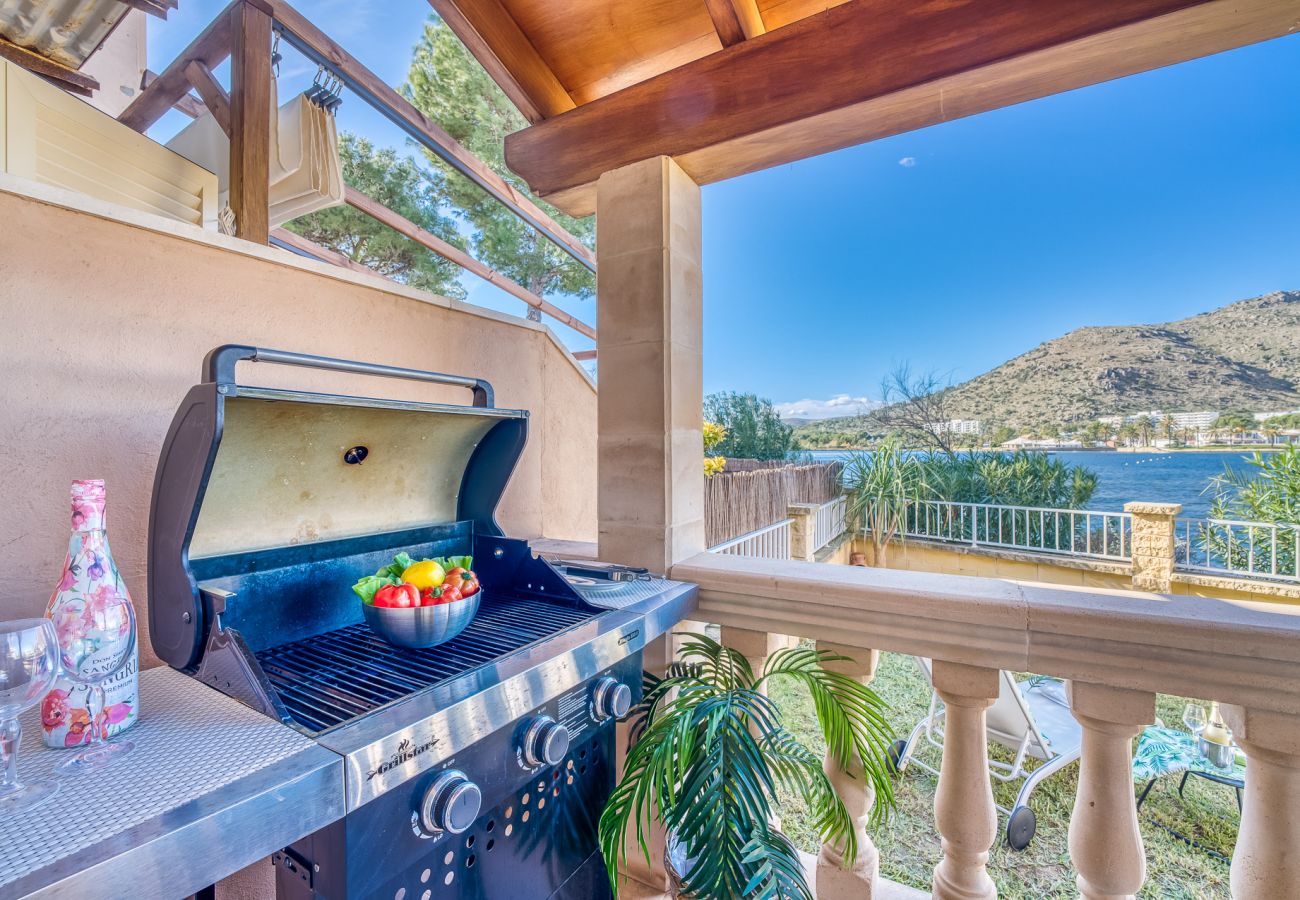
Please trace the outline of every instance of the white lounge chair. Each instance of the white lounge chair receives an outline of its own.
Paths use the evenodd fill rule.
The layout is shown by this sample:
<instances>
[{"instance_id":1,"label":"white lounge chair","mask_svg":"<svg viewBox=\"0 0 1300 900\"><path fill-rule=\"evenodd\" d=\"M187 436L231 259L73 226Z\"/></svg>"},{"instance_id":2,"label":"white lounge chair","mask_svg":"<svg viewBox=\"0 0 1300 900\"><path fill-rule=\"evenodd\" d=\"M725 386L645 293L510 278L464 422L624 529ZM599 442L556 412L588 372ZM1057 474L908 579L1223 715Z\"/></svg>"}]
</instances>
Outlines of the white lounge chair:
<instances>
[{"instance_id":1,"label":"white lounge chair","mask_svg":"<svg viewBox=\"0 0 1300 900\"><path fill-rule=\"evenodd\" d=\"M1029 845L1036 831L1036 817L1028 802L1038 784L1079 758L1082 735L1081 728L1070 712L1064 681L1035 675L1017 683L1014 674L1002 671L999 696L986 714L988 738L1016 752L1011 764L989 759L990 777L1003 782L1024 781L1011 809L997 806L1007 817L1006 836L1008 846L1022 851ZM915 757L918 738L923 736L930 745L942 749L944 703L932 689L929 713L916 725L908 739L894 743L891 758L895 771L901 773L912 763L937 777L939 771ZM931 660L917 657L916 662L931 683ZM1042 763L1031 771L1024 767L1030 757Z\"/></svg>"}]
</instances>

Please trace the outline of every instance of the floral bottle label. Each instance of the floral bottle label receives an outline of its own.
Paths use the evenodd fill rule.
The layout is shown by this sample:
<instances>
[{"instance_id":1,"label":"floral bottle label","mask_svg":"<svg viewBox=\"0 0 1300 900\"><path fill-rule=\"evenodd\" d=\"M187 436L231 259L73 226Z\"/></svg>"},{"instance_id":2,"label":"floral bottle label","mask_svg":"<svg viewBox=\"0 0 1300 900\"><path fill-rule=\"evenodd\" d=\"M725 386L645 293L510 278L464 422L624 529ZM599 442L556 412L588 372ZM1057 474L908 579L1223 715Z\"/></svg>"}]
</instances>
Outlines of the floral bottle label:
<instances>
[{"instance_id":1,"label":"floral bottle label","mask_svg":"<svg viewBox=\"0 0 1300 900\"><path fill-rule=\"evenodd\" d=\"M69 634L88 634L107 606L119 597L129 597L109 549L104 520L105 501L104 484L101 480L75 481L72 486L71 537L62 575L45 613L53 621L62 643ZM86 740L90 722L90 688L60 676L44 699L41 709L44 742L47 746L59 748L78 746ZM136 720L138 709L138 647L129 661L104 683L104 710L95 712L99 723L111 738L131 726ZM104 636L116 639L120 634Z\"/></svg>"}]
</instances>

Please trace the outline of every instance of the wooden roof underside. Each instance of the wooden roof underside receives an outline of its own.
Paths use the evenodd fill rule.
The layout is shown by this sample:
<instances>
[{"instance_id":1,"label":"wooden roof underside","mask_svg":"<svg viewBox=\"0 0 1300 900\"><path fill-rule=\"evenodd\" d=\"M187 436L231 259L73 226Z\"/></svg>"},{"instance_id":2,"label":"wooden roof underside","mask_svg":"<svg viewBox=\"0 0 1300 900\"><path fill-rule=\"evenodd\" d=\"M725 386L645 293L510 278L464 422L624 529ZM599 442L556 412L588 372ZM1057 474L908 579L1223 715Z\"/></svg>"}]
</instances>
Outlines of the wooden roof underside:
<instances>
[{"instance_id":1,"label":"wooden roof underside","mask_svg":"<svg viewBox=\"0 0 1300 900\"><path fill-rule=\"evenodd\" d=\"M1300 0L715 0L429 0L533 124L506 140L507 161L535 191L572 215L592 213L599 174L656 155L670 155L702 184L989 110L1300 31Z\"/></svg>"}]
</instances>

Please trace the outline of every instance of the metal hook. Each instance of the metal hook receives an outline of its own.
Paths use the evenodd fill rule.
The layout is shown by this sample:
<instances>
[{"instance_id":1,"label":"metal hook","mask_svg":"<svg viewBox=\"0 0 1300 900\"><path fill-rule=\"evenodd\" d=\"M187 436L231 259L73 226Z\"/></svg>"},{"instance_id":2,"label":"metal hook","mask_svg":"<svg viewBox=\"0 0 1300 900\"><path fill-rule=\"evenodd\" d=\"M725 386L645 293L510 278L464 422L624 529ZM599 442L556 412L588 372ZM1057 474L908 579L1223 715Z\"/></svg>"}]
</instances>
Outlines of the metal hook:
<instances>
[{"instance_id":1,"label":"metal hook","mask_svg":"<svg viewBox=\"0 0 1300 900\"><path fill-rule=\"evenodd\" d=\"M282 35L282 29L275 29L273 35L273 41L271 51L271 63L275 77L279 79L280 73L280 63L283 58L279 51L279 47Z\"/></svg>"}]
</instances>

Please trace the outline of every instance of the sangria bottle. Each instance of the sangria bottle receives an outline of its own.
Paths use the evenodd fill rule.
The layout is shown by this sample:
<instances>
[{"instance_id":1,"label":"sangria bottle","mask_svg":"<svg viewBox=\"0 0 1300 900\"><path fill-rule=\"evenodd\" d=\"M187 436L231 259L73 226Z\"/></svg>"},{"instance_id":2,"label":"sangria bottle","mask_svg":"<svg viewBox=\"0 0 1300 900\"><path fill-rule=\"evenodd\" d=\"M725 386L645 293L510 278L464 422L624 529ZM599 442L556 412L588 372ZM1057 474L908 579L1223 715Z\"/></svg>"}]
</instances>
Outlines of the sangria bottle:
<instances>
[{"instance_id":1,"label":"sangria bottle","mask_svg":"<svg viewBox=\"0 0 1300 900\"><path fill-rule=\"evenodd\" d=\"M81 480L71 483L71 537L62 575L47 606L46 617L52 620L56 630L83 632L102 619L95 610L108 606L118 597L130 597L111 554L105 527L105 489L103 480ZM103 704L91 697L91 689L61 675L41 703L42 732L47 747L74 748L86 743L92 723L104 738L116 736L135 723L138 713L138 647L129 660L104 683ZM59 633L61 644L67 635Z\"/></svg>"}]
</instances>

